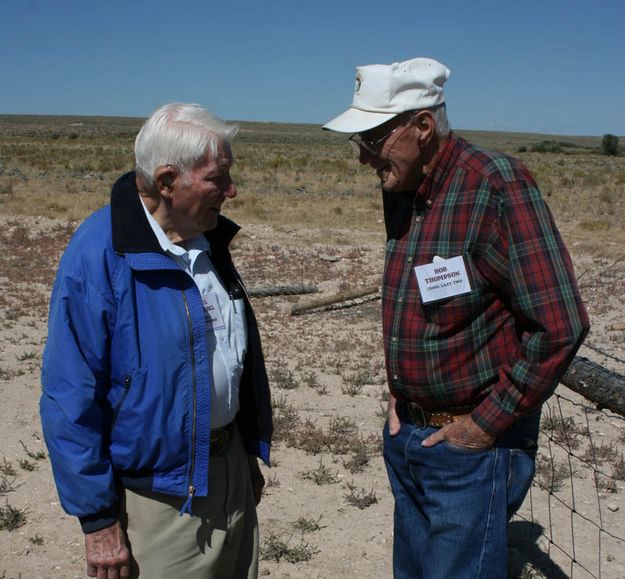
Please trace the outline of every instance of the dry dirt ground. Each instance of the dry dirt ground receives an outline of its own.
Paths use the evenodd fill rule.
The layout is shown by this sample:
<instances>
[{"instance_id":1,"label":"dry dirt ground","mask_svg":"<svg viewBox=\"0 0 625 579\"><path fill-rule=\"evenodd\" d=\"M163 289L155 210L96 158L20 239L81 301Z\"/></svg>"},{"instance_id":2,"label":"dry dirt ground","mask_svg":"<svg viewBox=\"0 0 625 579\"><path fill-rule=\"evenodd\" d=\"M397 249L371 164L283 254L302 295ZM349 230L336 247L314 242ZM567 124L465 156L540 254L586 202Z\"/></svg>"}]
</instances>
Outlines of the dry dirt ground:
<instances>
[{"instance_id":1,"label":"dry dirt ground","mask_svg":"<svg viewBox=\"0 0 625 579\"><path fill-rule=\"evenodd\" d=\"M257 297L252 299L259 318L272 382L277 428L272 469L263 468L268 484L259 510L262 548L261 576L280 578L354 577L380 579L391 577L392 525L393 504L380 452L385 386L381 343L379 301L374 295L350 303L348 307L293 316L290 308L311 299L380 284L383 258L383 232L370 233L247 225L234 246L234 255L249 289L293 284L316 285L320 295ZM45 342L47 301L58 258L75 224L52 220L1 217L0 226L0 503L3 525L14 523L15 530L0 529L0 578L84 578L83 541L77 522L62 512L53 483L38 415L39 381L42 348ZM625 537L625 482L612 479L597 492L594 471L574 465L558 486L551 477L553 494L544 493L545 480L569 460L546 442L541 452L543 462L555 458L521 511L523 518L514 521L511 576L538 577L625 577L625 544L609 536ZM616 372L625 373L624 333L625 260L619 261L623 249L608 242L599 251L586 251L582 242L569 243L594 328L579 353ZM586 425L597 448L621 449L624 441L625 419L597 411L561 385L549 411L556 421L570 417L570 427L581 432ZM610 474L612 467L606 462L601 468ZM575 516L568 506L573 495ZM561 550L574 554L575 564ZM592 520L609 532L598 531ZM553 542L541 536L541 528Z\"/></svg>"}]
</instances>

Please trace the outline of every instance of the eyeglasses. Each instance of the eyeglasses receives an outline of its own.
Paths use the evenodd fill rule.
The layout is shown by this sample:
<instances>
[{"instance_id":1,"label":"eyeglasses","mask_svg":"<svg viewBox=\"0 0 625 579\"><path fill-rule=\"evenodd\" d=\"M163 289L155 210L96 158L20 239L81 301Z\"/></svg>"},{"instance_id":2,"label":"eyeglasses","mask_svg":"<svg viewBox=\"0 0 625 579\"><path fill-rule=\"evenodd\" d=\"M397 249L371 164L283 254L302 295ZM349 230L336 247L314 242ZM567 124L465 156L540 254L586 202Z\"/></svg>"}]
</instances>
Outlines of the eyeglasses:
<instances>
[{"instance_id":1,"label":"eyeglasses","mask_svg":"<svg viewBox=\"0 0 625 579\"><path fill-rule=\"evenodd\" d=\"M378 156L382 149L387 139L388 139L399 129L406 126L403 122L395 127L390 131L381 137L375 140L363 139L360 133L354 133L347 139L358 154L364 149L369 155Z\"/></svg>"}]
</instances>

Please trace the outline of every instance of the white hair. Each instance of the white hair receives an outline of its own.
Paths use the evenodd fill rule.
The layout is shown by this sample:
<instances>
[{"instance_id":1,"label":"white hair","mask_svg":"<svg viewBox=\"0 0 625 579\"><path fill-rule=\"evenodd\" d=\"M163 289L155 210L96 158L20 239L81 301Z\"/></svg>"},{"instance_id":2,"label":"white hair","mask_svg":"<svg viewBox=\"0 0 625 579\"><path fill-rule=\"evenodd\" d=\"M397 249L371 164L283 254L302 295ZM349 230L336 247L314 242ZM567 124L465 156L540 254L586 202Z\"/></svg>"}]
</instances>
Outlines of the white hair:
<instances>
[{"instance_id":1,"label":"white hair","mask_svg":"<svg viewBox=\"0 0 625 579\"><path fill-rule=\"evenodd\" d=\"M148 118L137 135L135 143L136 172L148 183L153 184L155 173L158 167L171 164L185 174L209 152L213 155L217 154L219 144L223 142L230 143L238 131L238 125L228 125L197 104L171 103L159 108Z\"/></svg>"},{"instance_id":2,"label":"white hair","mask_svg":"<svg viewBox=\"0 0 625 579\"><path fill-rule=\"evenodd\" d=\"M440 138L446 138L451 131L451 129L446 112L446 107L444 103L439 106L435 107L430 110L435 121L436 133Z\"/></svg>"}]
</instances>

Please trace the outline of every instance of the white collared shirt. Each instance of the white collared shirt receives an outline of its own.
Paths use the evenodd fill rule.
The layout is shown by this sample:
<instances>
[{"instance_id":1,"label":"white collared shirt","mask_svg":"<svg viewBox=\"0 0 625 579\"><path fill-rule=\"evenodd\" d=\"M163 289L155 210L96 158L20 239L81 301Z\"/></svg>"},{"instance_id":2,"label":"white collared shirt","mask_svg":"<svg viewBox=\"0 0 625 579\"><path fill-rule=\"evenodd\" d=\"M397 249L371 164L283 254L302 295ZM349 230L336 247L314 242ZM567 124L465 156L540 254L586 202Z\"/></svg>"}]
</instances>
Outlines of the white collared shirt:
<instances>
[{"instance_id":1,"label":"white collared shirt","mask_svg":"<svg viewBox=\"0 0 625 579\"><path fill-rule=\"evenodd\" d=\"M231 299L218 274L209 256L211 252L210 244L203 234L187 241L187 250L171 242L161 227L143 205L144 211L162 249L176 261L179 265L194 281L200 292L205 312L208 353L212 358L211 425L212 430L224 426L232 421L239 409L239 389L247 343L247 329L243 299Z\"/></svg>"}]
</instances>

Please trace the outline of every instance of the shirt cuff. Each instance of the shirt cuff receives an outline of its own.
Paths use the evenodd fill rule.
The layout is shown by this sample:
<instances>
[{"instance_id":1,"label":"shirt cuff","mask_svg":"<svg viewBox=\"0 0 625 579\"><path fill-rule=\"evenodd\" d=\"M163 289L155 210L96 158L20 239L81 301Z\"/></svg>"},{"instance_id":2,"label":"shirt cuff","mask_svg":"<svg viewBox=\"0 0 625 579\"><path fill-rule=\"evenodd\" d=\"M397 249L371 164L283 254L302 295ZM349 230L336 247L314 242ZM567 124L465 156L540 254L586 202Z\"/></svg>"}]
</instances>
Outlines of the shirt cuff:
<instances>
[{"instance_id":1,"label":"shirt cuff","mask_svg":"<svg viewBox=\"0 0 625 579\"><path fill-rule=\"evenodd\" d=\"M518 418L518 415L509 412L500 407L495 401L488 397L470 414L473 421L483 430L494 437L498 438L506 432Z\"/></svg>"},{"instance_id":2,"label":"shirt cuff","mask_svg":"<svg viewBox=\"0 0 625 579\"><path fill-rule=\"evenodd\" d=\"M119 508L115 506L95 514L82 517L78 517L83 533L87 534L95 532L113 525L118 519Z\"/></svg>"}]
</instances>

